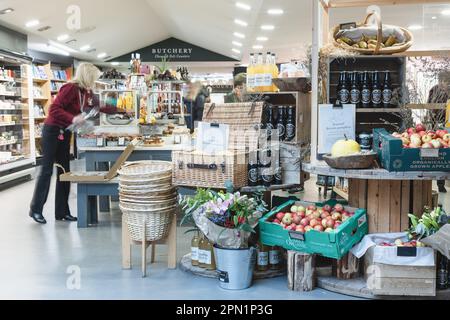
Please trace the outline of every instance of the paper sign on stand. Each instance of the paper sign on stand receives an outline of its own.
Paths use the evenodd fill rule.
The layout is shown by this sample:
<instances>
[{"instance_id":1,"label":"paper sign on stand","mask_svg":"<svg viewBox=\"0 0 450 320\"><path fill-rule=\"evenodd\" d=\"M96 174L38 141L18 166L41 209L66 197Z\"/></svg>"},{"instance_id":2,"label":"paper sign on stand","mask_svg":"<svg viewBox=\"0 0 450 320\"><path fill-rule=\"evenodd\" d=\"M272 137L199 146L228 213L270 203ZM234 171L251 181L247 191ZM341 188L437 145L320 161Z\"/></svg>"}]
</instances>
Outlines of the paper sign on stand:
<instances>
[{"instance_id":1,"label":"paper sign on stand","mask_svg":"<svg viewBox=\"0 0 450 320\"><path fill-rule=\"evenodd\" d=\"M229 142L229 125L203 122L198 122L198 130L196 150L206 154L210 154L224 152L228 150Z\"/></svg>"},{"instance_id":2,"label":"paper sign on stand","mask_svg":"<svg viewBox=\"0 0 450 320\"><path fill-rule=\"evenodd\" d=\"M319 105L318 146L318 153L323 155L331 152L332 147L337 141L345 138L345 136L349 139L355 139L356 116L356 106L353 104L345 104L341 106L335 106L331 104Z\"/></svg>"}]
</instances>

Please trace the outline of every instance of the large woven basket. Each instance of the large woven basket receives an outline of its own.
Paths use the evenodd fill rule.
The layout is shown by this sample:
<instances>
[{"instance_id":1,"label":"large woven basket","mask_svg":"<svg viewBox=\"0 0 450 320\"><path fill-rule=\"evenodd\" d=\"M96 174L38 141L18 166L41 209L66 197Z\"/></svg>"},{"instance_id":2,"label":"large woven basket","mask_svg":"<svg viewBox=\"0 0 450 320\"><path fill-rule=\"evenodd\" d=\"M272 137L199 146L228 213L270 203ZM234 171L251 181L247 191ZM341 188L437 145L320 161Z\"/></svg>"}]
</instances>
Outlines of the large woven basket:
<instances>
[{"instance_id":1,"label":"large woven basket","mask_svg":"<svg viewBox=\"0 0 450 320\"><path fill-rule=\"evenodd\" d=\"M193 151L175 151L172 153L174 180L174 184L182 186L191 186L207 188L217 188L221 189L225 188L227 182L231 182L236 189L247 185L247 172L248 154L244 152L229 152L221 154L211 155L204 154Z\"/></svg>"},{"instance_id":2,"label":"large woven basket","mask_svg":"<svg viewBox=\"0 0 450 320\"><path fill-rule=\"evenodd\" d=\"M357 25L357 27L366 26L371 26L367 23L372 15L376 18L378 28L377 39L377 44L375 49L369 49L357 48L347 45L342 44L336 41L336 36L340 29L340 25L336 26L333 30L333 37L334 45L341 48L357 52L361 54L370 55L385 55L403 52L409 49L413 45L414 39L412 33L408 30L404 28L399 27L404 34L406 39L405 43L401 45L383 48L381 46L383 39L383 30L382 21L380 16L377 12L373 12L368 14L363 22Z\"/></svg>"},{"instance_id":3,"label":"large woven basket","mask_svg":"<svg viewBox=\"0 0 450 320\"><path fill-rule=\"evenodd\" d=\"M145 230L145 240L149 242L156 241L163 239L167 236L175 211L174 210L162 211L158 211L151 214L147 214L144 212L135 211L131 211L123 209L123 214L125 215L125 219L131 239L135 241L142 241L144 234L144 228Z\"/></svg>"}]
</instances>

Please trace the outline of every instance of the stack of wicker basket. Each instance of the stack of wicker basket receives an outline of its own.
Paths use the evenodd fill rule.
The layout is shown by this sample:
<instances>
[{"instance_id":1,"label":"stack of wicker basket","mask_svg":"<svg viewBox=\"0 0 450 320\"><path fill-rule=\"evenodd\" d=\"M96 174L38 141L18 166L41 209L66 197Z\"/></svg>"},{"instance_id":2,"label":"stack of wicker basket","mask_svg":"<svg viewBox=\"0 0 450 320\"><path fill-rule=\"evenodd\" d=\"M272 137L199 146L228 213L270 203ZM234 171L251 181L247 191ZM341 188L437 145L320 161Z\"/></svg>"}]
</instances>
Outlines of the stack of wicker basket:
<instances>
[{"instance_id":1,"label":"stack of wicker basket","mask_svg":"<svg viewBox=\"0 0 450 320\"><path fill-rule=\"evenodd\" d=\"M172 184L172 163L160 161L140 161L126 164L119 171L119 180L120 208L125 217L131 238L135 241L146 241L151 242L163 239L167 234L174 214L177 207L177 190Z\"/></svg>"}]
</instances>

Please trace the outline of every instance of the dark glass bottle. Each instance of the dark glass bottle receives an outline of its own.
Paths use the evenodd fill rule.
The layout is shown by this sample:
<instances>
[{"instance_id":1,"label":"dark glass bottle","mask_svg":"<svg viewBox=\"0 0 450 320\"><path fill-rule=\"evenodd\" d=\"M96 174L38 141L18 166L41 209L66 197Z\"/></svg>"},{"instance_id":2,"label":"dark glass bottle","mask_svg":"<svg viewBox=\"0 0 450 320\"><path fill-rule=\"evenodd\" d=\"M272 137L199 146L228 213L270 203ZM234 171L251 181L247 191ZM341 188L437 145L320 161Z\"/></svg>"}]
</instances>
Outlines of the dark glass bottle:
<instances>
[{"instance_id":1,"label":"dark glass bottle","mask_svg":"<svg viewBox=\"0 0 450 320\"><path fill-rule=\"evenodd\" d=\"M371 101L371 92L369 79L369 75L367 71L365 71L363 75L362 83L361 88L361 104L362 108L370 108L372 104Z\"/></svg>"},{"instance_id":2,"label":"dark glass bottle","mask_svg":"<svg viewBox=\"0 0 450 320\"><path fill-rule=\"evenodd\" d=\"M282 185L283 181L282 180L282 170L280 156L280 150L278 149L272 154L272 158L274 162L274 167L273 165L274 170L273 183L275 185Z\"/></svg>"},{"instance_id":3,"label":"dark glass bottle","mask_svg":"<svg viewBox=\"0 0 450 320\"><path fill-rule=\"evenodd\" d=\"M248 185L251 186L257 186L259 181L259 174L258 169L259 171L258 159L258 155L257 151L256 151L249 153L248 175Z\"/></svg>"},{"instance_id":4,"label":"dark glass bottle","mask_svg":"<svg viewBox=\"0 0 450 320\"><path fill-rule=\"evenodd\" d=\"M448 287L448 258L439 253L438 256L438 260L437 281L437 288L440 290L446 290Z\"/></svg>"},{"instance_id":5,"label":"dark glass bottle","mask_svg":"<svg viewBox=\"0 0 450 320\"><path fill-rule=\"evenodd\" d=\"M289 105L287 113L286 128L286 132L285 141L293 141L296 135L296 127L295 114L294 107Z\"/></svg>"},{"instance_id":6,"label":"dark glass bottle","mask_svg":"<svg viewBox=\"0 0 450 320\"><path fill-rule=\"evenodd\" d=\"M277 128L279 141L284 141L286 136L285 119L285 109L282 105L278 107L278 111Z\"/></svg>"},{"instance_id":7,"label":"dark glass bottle","mask_svg":"<svg viewBox=\"0 0 450 320\"><path fill-rule=\"evenodd\" d=\"M384 108L390 108L391 106L392 94L393 92L391 84L391 79L390 72L388 71L386 71L383 85L382 96L382 103Z\"/></svg>"},{"instance_id":8,"label":"dark glass bottle","mask_svg":"<svg viewBox=\"0 0 450 320\"><path fill-rule=\"evenodd\" d=\"M350 101L350 93L348 85L347 80L346 72L341 72L340 74L338 88L338 95L337 99L339 100L341 104L348 104Z\"/></svg>"},{"instance_id":9,"label":"dark glass bottle","mask_svg":"<svg viewBox=\"0 0 450 320\"><path fill-rule=\"evenodd\" d=\"M272 150L271 150L269 145L263 146L260 152L259 159L261 174L262 184L265 186L271 186L273 182L274 174L272 168Z\"/></svg>"},{"instance_id":10,"label":"dark glass bottle","mask_svg":"<svg viewBox=\"0 0 450 320\"><path fill-rule=\"evenodd\" d=\"M268 106L268 107L266 115L266 123L267 137L269 141L272 137L273 132L275 127L274 124L274 117L273 106Z\"/></svg>"},{"instance_id":11,"label":"dark glass bottle","mask_svg":"<svg viewBox=\"0 0 450 320\"><path fill-rule=\"evenodd\" d=\"M375 108L380 108L382 105L382 89L380 84L379 75L379 74L376 70L373 74L372 93L372 107Z\"/></svg>"},{"instance_id":12,"label":"dark glass bottle","mask_svg":"<svg viewBox=\"0 0 450 320\"><path fill-rule=\"evenodd\" d=\"M350 101L351 104L355 104L356 106L356 108L360 108L361 96L361 92L359 83L358 74L357 72L353 72L351 76L352 81L351 82Z\"/></svg>"}]
</instances>

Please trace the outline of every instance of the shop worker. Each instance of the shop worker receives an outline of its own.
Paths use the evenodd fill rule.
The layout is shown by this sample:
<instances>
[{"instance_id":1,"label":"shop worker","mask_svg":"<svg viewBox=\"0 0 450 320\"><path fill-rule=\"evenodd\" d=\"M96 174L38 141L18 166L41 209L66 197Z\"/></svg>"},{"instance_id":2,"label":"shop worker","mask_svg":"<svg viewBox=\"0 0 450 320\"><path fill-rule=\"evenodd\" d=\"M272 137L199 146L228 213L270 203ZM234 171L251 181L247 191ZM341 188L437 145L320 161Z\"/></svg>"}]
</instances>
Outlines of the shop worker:
<instances>
[{"instance_id":1,"label":"shop worker","mask_svg":"<svg viewBox=\"0 0 450 320\"><path fill-rule=\"evenodd\" d=\"M29 214L37 223L44 224L46 223L43 213L43 208L48 196L54 164L56 163L62 166L66 172L70 172L70 149L71 133L67 128L73 124L77 125L82 125L85 121L82 112L94 107L98 107L98 98L95 102L92 90L101 74L100 70L92 64L88 63L83 63L78 66L74 79L61 88L55 100L50 107L48 116L44 124L41 143L43 156L41 170L37 179ZM56 185L55 204L55 219L61 221L77 221L77 219L71 215L68 203L70 188L70 182L60 182L59 175L63 173L62 169L58 168L57 173L58 173ZM101 112L110 113L115 113L124 111L109 107L100 109Z\"/></svg>"},{"instance_id":2,"label":"shop worker","mask_svg":"<svg viewBox=\"0 0 450 320\"><path fill-rule=\"evenodd\" d=\"M245 73L241 73L237 75L236 75L234 79L234 88L232 92L225 96L225 103L235 103L244 102L246 81L246 75Z\"/></svg>"}]
</instances>

